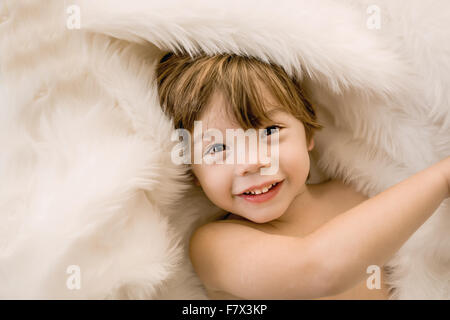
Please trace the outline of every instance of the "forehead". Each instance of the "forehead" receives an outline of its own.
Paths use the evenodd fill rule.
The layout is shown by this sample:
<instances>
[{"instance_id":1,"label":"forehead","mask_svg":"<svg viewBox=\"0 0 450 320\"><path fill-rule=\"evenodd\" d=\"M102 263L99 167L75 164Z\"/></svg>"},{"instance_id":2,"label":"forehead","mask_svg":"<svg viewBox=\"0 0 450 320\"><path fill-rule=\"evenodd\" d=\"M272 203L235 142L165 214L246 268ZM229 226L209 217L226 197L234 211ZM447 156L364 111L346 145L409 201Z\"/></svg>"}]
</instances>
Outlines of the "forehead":
<instances>
[{"instance_id":1,"label":"forehead","mask_svg":"<svg viewBox=\"0 0 450 320\"><path fill-rule=\"evenodd\" d=\"M215 91L211 97L208 103L205 108L205 110L198 120L201 120L205 124L209 123L232 122L232 119L230 119L227 111L230 106L227 103L223 95L219 91Z\"/></svg>"},{"instance_id":2,"label":"forehead","mask_svg":"<svg viewBox=\"0 0 450 320\"><path fill-rule=\"evenodd\" d=\"M228 114L231 107L223 94L220 90L215 90L211 96L206 106L205 110L198 120L201 120L204 126L220 129L231 128L238 128L240 127L237 121ZM265 86L261 86L262 93L265 106L264 108L267 115L271 118L281 113L286 112L286 110L280 106L275 99L269 92Z\"/></svg>"},{"instance_id":3,"label":"forehead","mask_svg":"<svg viewBox=\"0 0 450 320\"><path fill-rule=\"evenodd\" d=\"M211 100L203 114L195 121L201 121L201 132L195 135L194 138L194 143L203 142L201 141L207 132L208 129L217 129L224 133L226 129L235 128L239 128L239 126L232 118L231 120L227 112L225 102L221 97L216 99L211 99ZM203 143L207 143L204 140Z\"/></svg>"}]
</instances>

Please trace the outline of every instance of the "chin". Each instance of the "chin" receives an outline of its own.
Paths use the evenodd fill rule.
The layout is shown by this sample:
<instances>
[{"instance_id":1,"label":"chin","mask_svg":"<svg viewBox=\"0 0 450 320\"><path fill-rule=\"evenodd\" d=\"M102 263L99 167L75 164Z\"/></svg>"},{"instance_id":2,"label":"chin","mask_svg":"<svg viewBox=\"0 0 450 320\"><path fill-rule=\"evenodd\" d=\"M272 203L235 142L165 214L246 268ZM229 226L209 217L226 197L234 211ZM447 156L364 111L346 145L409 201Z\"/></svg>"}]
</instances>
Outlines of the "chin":
<instances>
[{"instance_id":1,"label":"chin","mask_svg":"<svg viewBox=\"0 0 450 320\"><path fill-rule=\"evenodd\" d=\"M257 217L256 219L248 219L256 223L262 224L263 223L268 223L273 221L277 219L277 217L272 217L261 219L261 217Z\"/></svg>"}]
</instances>

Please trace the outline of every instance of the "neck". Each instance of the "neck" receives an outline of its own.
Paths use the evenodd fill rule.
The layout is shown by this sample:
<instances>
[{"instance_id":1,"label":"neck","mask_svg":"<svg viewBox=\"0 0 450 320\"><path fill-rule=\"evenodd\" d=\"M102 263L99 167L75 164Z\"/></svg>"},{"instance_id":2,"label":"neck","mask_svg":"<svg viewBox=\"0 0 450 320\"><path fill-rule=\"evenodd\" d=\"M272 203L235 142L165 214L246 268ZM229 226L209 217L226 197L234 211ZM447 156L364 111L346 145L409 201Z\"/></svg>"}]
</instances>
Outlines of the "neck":
<instances>
[{"instance_id":1,"label":"neck","mask_svg":"<svg viewBox=\"0 0 450 320\"><path fill-rule=\"evenodd\" d=\"M274 221L281 223L290 223L294 221L299 219L302 213L311 212L310 210L317 200L317 197L314 192L316 186L310 185L305 184L304 188L297 194L284 214L279 218Z\"/></svg>"}]
</instances>

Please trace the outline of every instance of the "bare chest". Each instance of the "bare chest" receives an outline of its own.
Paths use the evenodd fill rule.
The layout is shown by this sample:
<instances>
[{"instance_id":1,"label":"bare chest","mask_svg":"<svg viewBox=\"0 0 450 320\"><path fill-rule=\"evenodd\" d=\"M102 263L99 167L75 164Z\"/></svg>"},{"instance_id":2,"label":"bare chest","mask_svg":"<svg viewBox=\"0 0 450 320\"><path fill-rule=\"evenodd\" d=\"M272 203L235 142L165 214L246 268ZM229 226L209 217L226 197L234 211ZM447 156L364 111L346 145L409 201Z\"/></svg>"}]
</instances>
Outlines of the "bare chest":
<instances>
[{"instance_id":1,"label":"bare chest","mask_svg":"<svg viewBox=\"0 0 450 320\"><path fill-rule=\"evenodd\" d=\"M338 215L344 212L348 208L338 205L334 207L332 206L324 207L320 210L299 214L297 219L287 222L275 222L263 224L257 224L232 214L227 217L229 219L222 221L226 223L237 223L246 225L267 233L297 237L304 237L316 230ZM367 274L367 278L352 288L335 296L321 297L316 300L368 300L389 299L389 289L385 282L387 275L385 268L381 267L376 273L371 272ZM233 296L225 292L214 291L208 291L208 294L211 299L229 299L240 300L241 298Z\"/></svg>"}]
</instances>

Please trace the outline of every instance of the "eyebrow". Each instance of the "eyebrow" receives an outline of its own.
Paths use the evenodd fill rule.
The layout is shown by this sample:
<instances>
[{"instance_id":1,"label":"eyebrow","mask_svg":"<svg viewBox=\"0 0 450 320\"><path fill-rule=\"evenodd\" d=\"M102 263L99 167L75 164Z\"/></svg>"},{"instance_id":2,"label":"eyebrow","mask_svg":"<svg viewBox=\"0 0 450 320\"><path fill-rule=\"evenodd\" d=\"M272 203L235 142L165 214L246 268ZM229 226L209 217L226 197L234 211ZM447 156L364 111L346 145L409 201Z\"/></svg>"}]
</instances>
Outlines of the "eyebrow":
<instances>
[{"instance_id":1,"label":"eyebrow","mask_svg":"<svg viewBox=\"0 0 450 320\"><path fill-rule=\"evenodd\" d=\"M274 108L273 108L265 113L267 114L265 115L272 115L283 112L284 110L285 109L279 106Z\"/></svg>"},{"instance_id":2,"label":"eyebrow","mask_svg":"<svg viewBox=\"0 0 450 320\"><path fill-rule=\"evenodd\" d=\"M195 136L193 141L194 143L195 144L199 142L201 139L202 141L204 137L204 133L209 129L203 130L203 127L202 129L202 134L200 135Z\"/></svg>"},{"instance_id":3,"label":"eyebrow","mask_svg":"<svg viewBox=\"0 0 450 320\"><path fill-rule=\"evenodd\" d=\"M204 136L204 133L209 129L207 129L202 132L202 135L198 135L195 137L194 138L194 144L198 143L198 141L199 143L201 139L203 143L202 142L203 147L206 143L213 143L210 141L205 141L203 140ZM220 131L222 131L221 129ZM223 135L223 132L222 133Z\"/></svg>"}]
</instances>

